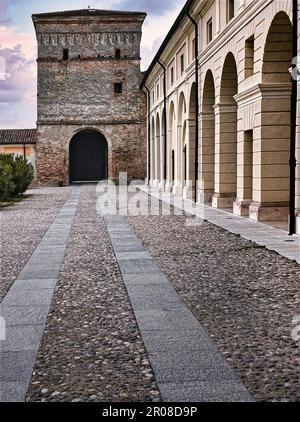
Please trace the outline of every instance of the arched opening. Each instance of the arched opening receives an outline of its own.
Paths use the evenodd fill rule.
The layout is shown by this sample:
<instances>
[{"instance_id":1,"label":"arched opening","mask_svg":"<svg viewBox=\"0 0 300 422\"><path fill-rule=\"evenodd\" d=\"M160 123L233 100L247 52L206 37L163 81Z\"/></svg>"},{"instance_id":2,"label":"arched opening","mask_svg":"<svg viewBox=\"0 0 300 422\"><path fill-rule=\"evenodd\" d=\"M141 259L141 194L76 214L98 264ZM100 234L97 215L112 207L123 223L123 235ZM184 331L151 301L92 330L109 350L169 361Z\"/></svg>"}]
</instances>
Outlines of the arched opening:
<instances>
[{"instance_id":1,"label":"arched opening","mask_svg":"<svg viewBox=\"0 0 300 422\"><path fill-rule=\"evenodd\" d=\"M154 182L155 178L155 170L156 166L155 159L156 161L155 150L155 123L154 116L152 117L151 128L151 152L150 156L151 164L151 181Z\"/></svg>"},{"instance_id":2,"label":"arched opening","mask_svg":"<svg viewBox=\"0 0 300 422\"><path fill-rule=\"evenodd\" d=\"M216 121L215 144L215 192L212 203L214 207L223 208L232 208L237 195L237 105L234 97L238 92L238 80L236 63L232 53L228 53L225 59L221 78L220 97L220 102L217 106L215 116Z\"/></svg>"},{"instance_id":3,"label":"arched opening","mask_svg":"<svg viewBox=\"0 0 300 422\"><path fill-rule=\"evenodd\" d=\"M289 160L290 136L291 77L289 71L292 58L292 26L288 15L284 12L279 12L274 18L269 29L264 50L262 73L261 96L261 124L260 131L254 131L253 148L253 202L250 207L250 217L256 220L267 220L271 221L284 220L288 219L289 193Z\"/></svg>"},{"instance_id":4,"label":"arched opening","mask_svg":"<svg viewBox=\"0 0 300 422\"><path fill-rule=\"evenodd\" d=\"M165 182L165 160L166 142L166 132L165 121L164 114L165 116L164 108L162 112L161 139L161 180Z\"/></svg>"},{"instance_id":5,"label":"arched opening","mask_svg":"<svg viewBox=\"0 0 300 422\"><path fill-rule=\"evenodd\" d=\"M160 121L159 114L157 114L156 121L156 179L158 182L158 184L161 180L161 140Z\"/></svg>"},{"instance_id":6,"label":"arched opening","mask_svg":"<svg viewBox=\"0 0 300 422\"><path fill-rule=\"evenodd\" d=\"M167 168L168 184L170 189L172 188L174 183L175 177L175 159L176 137L176 120L174 103L172 101L169 108L168 129L168 137L167 160Z\"/></svg>"},{"instance_id":7,"label":"arched opening","mask_svg":"<svg viewBox=\"0 0 300 422\"><path fill-rule=\"evenodd\" d=\"M176 149L175 148L176 154L176 167L175 174L176 182L175 193L182 193L182 189L184 185L184 165L185 167L184 158L184 145L186 137L186 101L184 95L182 91L179 98L178 109L178 145Z\"/></svg>"},{"instance_id":8,"label":"arched opening","mask_svg":"<svg viewBox=\"0 0 300 422\"><path fill-rule=\"evenodd\" d=\"M107 179L108 177L108 145L104 136L100 133L94 130L83 130L76 134L72 139L69 146L70 182L95 182Z\"/></svg>"},{"instance_id":9,"label":"arched opening","mask_svg":"<svg viewBox=\"0 0 300 422\"><path fill-rule=\"evenodd\" d=\"M186 173L187 181L186 186L190 192L186 196L194 199L195 173L195 168L196 154L199 153L195 151L196 145L196 85L197 84L193 83L191 89L189 101L188 120L188 125L187 129L188 135L188 144L185 151L186 157Z\"/></svg>"},{"instance_id":10,"label":"arched opening","mask_svg":"<svg viewBox=\"0 0 300 422\"><path fill-rule=\"evenodd\" d=\"M202 170L202 189L204 196L204 201L210 203L215 190L215 114L214 110L215 100L215 89L213 76L211 71L209 69L205 78L203 89L202 107L201 118L202 122L201 127L201 138L202 142L201 146L200 167Z\"/></svg>"},{"instance_id":11,"label":"arched opening","mask_svg":"<svg viewBox=\"0 0 300 422\"><path fill-rule=\"evenodd\" d=\"M268 32L267 38L264 51L262 77L262 83L290 83L290 74L288 70L291 66L292 50L292 26L288 15L284 12L279 12L274 18Z\"/></svg>"}]
</instances>

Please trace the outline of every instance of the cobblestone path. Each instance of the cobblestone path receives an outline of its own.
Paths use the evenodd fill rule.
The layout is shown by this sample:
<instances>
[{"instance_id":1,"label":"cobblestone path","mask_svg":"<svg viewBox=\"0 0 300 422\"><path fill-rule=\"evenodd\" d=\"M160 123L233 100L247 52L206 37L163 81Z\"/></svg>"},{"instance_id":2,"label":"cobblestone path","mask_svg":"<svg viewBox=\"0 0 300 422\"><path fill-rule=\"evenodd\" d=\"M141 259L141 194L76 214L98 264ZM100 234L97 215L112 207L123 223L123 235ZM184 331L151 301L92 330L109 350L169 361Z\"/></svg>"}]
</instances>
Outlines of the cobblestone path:
<instances>
[{"instance_id":1,"label":"cobblestone path","mask_svg":"<svg viewBox=\"0 0 300 422\"><path fill-rule=\"evenodd\" d=\"M0 292L0 302L9 289L12 283L23 267L33 252L47 230L69 195L71 188L58 188L38 189L33 191L29 191L29 197L25 200L13 206L6 208L0 210L0 229L1 233L0 240L1 251L0 266L1 273Z\"/></svg>"},{"instance_id":2,"label":"cobblestone path","mask_svg":"<svg viewBox=\"0 0 300 422\"><path fill-rule=\"evenodd\" d=\"M84 186L70 235L58 286L47 322L46 328L35 366L27 399L29 401L150 401L159 399L159 394L153 375L118 267L103 219L97 215L95 186Z\"/></svg>"},{"instance_id":3,"label":"cobblestone path","mask_svg":"<svg viewBox=\"0 0 300 422\"><path fill-rule=\"evenodd\" d=\"M300 268L298 264L277 254L207 222L197 226L187 226L185 216L171 215L169 216L151 216L129 217L128 221L167 277L218 346L230 364L236 369L244 383L254 398L259 401L300 401L300 345L292 338L293 318L300 315Z\"/></svg>"},{"instance_id":4,"label":"cobblestone path","mask_svg":"<svg viewBox=\"0 0 300 422\"><path fill-rule=\"evenodd\" d=\"M163 342L171 340L170 336L154 338L152 332L157 330L157 322L165 312L165 306L154 314L138 307L151 304L154 299L163 304L161 298L150 289L148 297L141 299L139 285L130 285L132 276L128 271L127 254L137 253L136 260L145 258L148 252L175 289L172 307L178 299L178 293L204 330L210 337L239 376L255 400L280 401L300 401L300 371L299 346L292 338L292 319L300 313L299 265L207 222L197 226L186 225L186 217L177 215L163 216L129 217L127 221L143 244L141 251L136 251L136 245L126 245L133 248L131 252L122 251L123 241L113 242L114 236L122 236L122 227L109 229L110 237L104 219L96 213L96 186L83 186L76 200L76 212L70 221L70 232L56 224L49 244L54 266L47 264L50 274L57 271L54 261L61 250L65 253L62 265L56 276L57 282L50 277L47 288L35 297L53 297L42 340L38 350L27 396L27 401L160 401L161 397L132 307L135 311L148 351L152 357L159 383L166 383L175 360L157 359L154 343L160 349ZM6 224L1 229L4 242L9 238L9 227L16 223L18 229L10 230L10 239L16 250L12 258L4 253L4 261L7 266L0 287L3 297L18 276L5 300L9 307L20 307L26 298L34 305L35 296L27 292L41 287L32 279L25 295L17 295L16 291L26 280L45 270L38 254L43 253L43 242L47 242L47 235L35 248L69 196L72 188L40 190L25 202L5 210L1 220ZM21 378L27 376L22 369L24 362L20 359L18 366L1 365L0 381L5 381L7 374ZM55 230L66 238L66 251L61 243L55 247ZM25 321L36 316L27 313L20 315L16 312L13 317ZM185 323L177 318L166 322L172 325ZM175 398L180 398L179 390L169 389ZM187 390L185 399L193 396L193 389ZM14 355L5 356L8 362L14 362ZM171 291L173 287L164 285L163 291ZM23 267L29 257L29 268ZM14 296L19 303L10 303ZM24 338L26 346L31 341ZM37 228L27 227L29 223Z\"/></svg>"}]
</instances>

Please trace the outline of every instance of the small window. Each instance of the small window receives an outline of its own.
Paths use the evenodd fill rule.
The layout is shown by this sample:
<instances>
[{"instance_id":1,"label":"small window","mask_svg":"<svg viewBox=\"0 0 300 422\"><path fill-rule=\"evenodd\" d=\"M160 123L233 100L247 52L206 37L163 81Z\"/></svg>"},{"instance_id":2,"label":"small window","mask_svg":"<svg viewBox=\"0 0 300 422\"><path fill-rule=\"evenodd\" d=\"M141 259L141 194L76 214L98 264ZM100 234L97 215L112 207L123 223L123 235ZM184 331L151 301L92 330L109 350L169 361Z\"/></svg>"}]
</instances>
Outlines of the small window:
<instances>
[{"instance_id":1,"label":"small window","mask_svg":"<svg viewBox=\"0 0 300 422\"><path fill-rule=\"evenodd\" d=\"M184 54L182 54L180 58L180 65L181 71L181 75L183 74L185 69Z\"/></svg>"},{"instance_id":2,"label":"small window","mask_svg":"<svg viewBox=\"0 0 300 422\"><path fill-rule=\"evenodd\" d=\"M254 36L252 36L248 38L245 43L245 78L247 78L253 75L254 71Z\"/></svg>"},{"instance_id":3,"label":"small window","mask_svg":"<svg viewBox=\"0 0 300 422\"><path fill-rule=\"evenodd\" d=\"M115 57L118 61L119 60L121 59L121 50L120 49L116 49L115 53Z\"/></svg>"},{"instance_id":4,"label":"small window","mask_svg":"<svg viewBox=\"0 0 300 422\"><path fill-rule=\"evenodd\" d=\"M122 94L122 83L115 83L114 86L114 90L115 94Z\"/></svg>"},{"instance_id":5,"label":"small window","mask_svg":"<svg viewBox=\"0 0 300 422\"><path fill-rule=\"evenodd\" d=\"M227 22L229 22L232 18L233 20L234 14L234 0L227 0Z\"/></svg>"},{"instance_id":6,"label":"small window","mask_svg":"<svg viewBox=\"0 0 300 422\"><path fill-rule=\"evenodd\" d=\"M211 42L212 40L212 33L213 35L212 26L212 17L207 23L207 44Z\"/></svg>"},{"instance_id":7,"label":"small window","mask_svg":"<svg viewBox=\"0 0 300 422\"><path fill-rule=\"evenodd\" d=\"M65 48L63 51L63 60L65 61L69 60L69 49Z\"/></svg>"},{"instance_id":8,"label":"small window","mask_svg":"<svg viewBox=\"0 0 300 422\"><path fill-rule=\"evenodd\" d=\"M171 67L171 85L175 84L174 83L174 67Z\"/></svg>"}]
</instances>

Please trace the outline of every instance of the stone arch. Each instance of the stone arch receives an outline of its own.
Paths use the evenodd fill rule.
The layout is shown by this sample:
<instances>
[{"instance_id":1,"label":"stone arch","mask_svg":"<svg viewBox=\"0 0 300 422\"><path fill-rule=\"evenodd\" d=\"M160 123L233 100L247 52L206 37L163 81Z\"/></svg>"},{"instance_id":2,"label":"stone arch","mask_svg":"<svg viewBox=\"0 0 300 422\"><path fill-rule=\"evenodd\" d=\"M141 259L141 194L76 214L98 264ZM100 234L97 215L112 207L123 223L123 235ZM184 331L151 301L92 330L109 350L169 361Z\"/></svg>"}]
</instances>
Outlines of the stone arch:
<instances>
[{"instance_id":1,"label":"stone arch","mask_svg":"<svg viewBox=\"0 0 300 422\"><path fill-rule=\"evenodd\" d=\"M69 179L71 183L78 182L97 182L108 178L108 144L106 138L98 130L84 129L77 132L72 138L69 144Z\"/></svg>"},{"instance_id":2,"label":"stone arch","mask_svg":"<svg viewBox=\"0 0 300 422\"><path fill-rule=\"evenodd\" d=\"M215 192L212 203L214 207L225 208L232 208L234 202L237 194L237 105L234 97L238 92L238 78L236 61L232 53L228 53L225 59L221 77L220 94L220 103L215 106Z\"/></svg>"},{"instance_id":3,"label":"stone arch","mask_svg":"<svg viewBox=\"0 0 300 422\"><path fill-rule=\"evenodd\" d=\"M200 167L202 171L202 191L204 195L204 202L211 202L214 193L215 177L215 118L214 107L216 99L215 94L215 85L213 75L210 69L208 70L205 76L203 88L201 118L201 146Z\"/></svg>"},{"instance_id":4,"label":"stone arch","mask_svg":"<svg viewBox=\"0 0 300 422\"><path fill-rule=\"evenodd\" d=\"M185 156L184 151L184 141L186 138L186 131L187 127L186 122L187 108L185 96L183 91L179 94L178 107L178 116L177 137L178 141L177 146L175 150L175 159L176 167L175 171L176 185L174 188L174 193L181 193L184 185L184 169L185 165L184 160Z\"/></svg>"},{"instance_id":5,"label":"stone arch","mask_svg":"<svg viewBox=\"0 0 300 422\"><path fill-rule=\"evenodd\" d=\"M190 90L189 101L189 107L187 115L188 117L187 123L188 141L186 161L187 161L187 167L186 171L188 180L187 187L190 193L186 196L193 198L194 194L195 178L195 173L196 149L196 117L197 119L196 110L196 84L197 83L193 82Z\"/></svg>"},{"instance_id":6,"label":"stone arch","mask_svg":"<svg viewBox=\"0 0 300 422\"><path fill-rule=\"evenodd\" d=\"M287 220L288 216L289 196L289 159L290 137L291 78L288 70L291 66L292 54L292 25L288 15L281 10L274 17L269 28L264 49L262 69L261 100L260 127L253 130L253 189L252 202L250 206L250 218L257 220Z\"/></svg>"},{"instance_id":7,"label":"stone arch","mask_svg":"<svg viewBox=\"0 0 300 422\"><path fill-rule=\"evenodd\" d=\"M159 113L157 113L156 118L156 133L155 152L156 171L155 178L159 184L160 181L161 183L161 135L160 118Z\"/></svg>"},{"instance_id":8,"label":"stone arch","mask_svg":"<svg viewBox=\"0 0 300 422\"><path fill-rule=\"evenodd\" d=\"M168 120L168 134L167 157L167 165L168 185L170 189L174 186L173 185L175 178L175 152L177 136L176 131L176 121L175 106L172 100L169 107Z\"/></svg>"},{"instance_id":9,"label":"stone arch","mask_svg":"<svg viewBox=\"0 0 300 422\"><path fill-rule=\"evenodd\" d=\"M155 159L156 161L155 152L155 120L154 116L152 116L151 123L151 145L150 149L151 151L150 155L151 165L150 174L151 172L151 176L150 178L151 182L154 182L155 178L155 170L156 166Z\"/></svg>"},{"instance_id":10,"label":"stone arch","mask_svg":"<svg viewBox=\"0 0 300 422\"><path fill-rule=\"evenodd\" d=\"M262 67L262 83L290 83L290 75L288 70L291 66L292 50L292 30L291 32L292 25L289 17L285 12L281 11L275 15L271 23L267 36L264 48Z\"/></svg>"}]
</instances>

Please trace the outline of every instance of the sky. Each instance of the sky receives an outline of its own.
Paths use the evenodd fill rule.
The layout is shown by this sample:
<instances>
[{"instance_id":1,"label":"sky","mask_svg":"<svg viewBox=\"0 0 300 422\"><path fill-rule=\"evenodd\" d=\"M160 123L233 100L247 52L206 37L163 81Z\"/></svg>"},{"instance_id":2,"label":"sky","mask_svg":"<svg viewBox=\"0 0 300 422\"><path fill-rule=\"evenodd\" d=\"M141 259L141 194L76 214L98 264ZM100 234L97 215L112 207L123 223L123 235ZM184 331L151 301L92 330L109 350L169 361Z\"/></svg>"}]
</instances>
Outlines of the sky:
<instances>
[{"instance_id":1,"label":"sky","mask_svg":"<svg viewBox=\"0 0 300 422\"><path fill-rule=\"evenodd\" d=\"M103 9L144 11L148 14L143 27L143 34L141 46L142 70L146 70L183 6L186 0L50 0L0 0L0 129L15 128L34 128L36 124L36 102L37 68L36 64L37 52L35 33L31 18L31 14L38 13L65 10L84 9L89 7Z\"/></svg>"}]
</instances>

